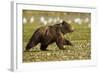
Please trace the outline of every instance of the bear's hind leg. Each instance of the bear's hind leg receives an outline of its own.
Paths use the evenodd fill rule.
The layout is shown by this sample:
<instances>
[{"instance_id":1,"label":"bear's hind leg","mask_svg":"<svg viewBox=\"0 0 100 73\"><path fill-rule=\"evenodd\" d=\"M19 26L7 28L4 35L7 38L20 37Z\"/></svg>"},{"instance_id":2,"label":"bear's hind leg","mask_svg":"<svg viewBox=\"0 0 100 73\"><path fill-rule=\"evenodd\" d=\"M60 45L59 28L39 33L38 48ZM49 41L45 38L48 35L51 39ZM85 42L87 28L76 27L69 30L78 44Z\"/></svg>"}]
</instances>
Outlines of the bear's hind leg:
<instances>
[{"instance_id":1,"label":"bear's hind leg","mask_svg":"<svg viewBox=\"0 0 100 73\"><path fill-rule=\"evenodd\" d=\"M28 51L33 47L34 47L39 43L37 42L32 41L31 43L29 42L26 47L26 50L24 51Z\"/></svg>"},{"instance_id":2,"label":"bear's hind leg","mask_svg":"<svg viewBox=\"0 0 100 73\"><path fill-rule=\"evenodd\" d=\"M42 43L40 49L44 51L47 51L47 49L45 49L49 46L48 45L44 45Z\"/></svg>"}]
</instances>

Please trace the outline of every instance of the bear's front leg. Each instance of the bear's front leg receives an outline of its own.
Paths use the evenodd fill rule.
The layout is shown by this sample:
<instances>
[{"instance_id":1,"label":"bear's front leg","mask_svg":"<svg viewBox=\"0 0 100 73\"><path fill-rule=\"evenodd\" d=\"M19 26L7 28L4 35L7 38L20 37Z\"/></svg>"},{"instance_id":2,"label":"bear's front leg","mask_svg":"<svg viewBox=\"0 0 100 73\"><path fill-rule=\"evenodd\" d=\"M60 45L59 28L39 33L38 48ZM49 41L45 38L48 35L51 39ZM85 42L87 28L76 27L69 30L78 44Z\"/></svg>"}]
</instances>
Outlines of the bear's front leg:
<instances>
[{"instance_id":1,"label":"bear's front leg","mask_svg":"<svg viewBox=\"0 0 100 73\"><path fill-rule=\"evenodd\" d=\"M58 49L64 50L66 49L62 46L64 46L62 41L61 40L57 40L59 41L56 41L56 45L60 48Z\"/></svg>"},{"instance_id":2,"label":"bear's front leg","mask_svg":"<svg viewBox=\"0 0 100 73\"><path fill-rule=\"evenodd\" d=\"M64 45L60 43L56 43L59 48L59 49L64 50L66 49L62 46Z\"/></svg>"},{"instance_id":3,"label":"bear's front leg","mask_svg":"<svg viewBox=\"0 0 100 73\"><path fill-rule=\"evenodd\" d=\"M61 35L57 38L56 43L56 45L60 48L58 49L65 50L64 46L63 48L65 41L64 43L64 39L62 35Z\"/></svg>"},{"instance_id":4,"label":"bear's front leg","mask_svg":"<svg viewBox=\"0 0 100 73\"><path fill-rule=\"evenodd\" d=\"M65 39L64 41L64 45L68 45L73 46L73 45L70 41Z\"/></svg>"}]
</instances>

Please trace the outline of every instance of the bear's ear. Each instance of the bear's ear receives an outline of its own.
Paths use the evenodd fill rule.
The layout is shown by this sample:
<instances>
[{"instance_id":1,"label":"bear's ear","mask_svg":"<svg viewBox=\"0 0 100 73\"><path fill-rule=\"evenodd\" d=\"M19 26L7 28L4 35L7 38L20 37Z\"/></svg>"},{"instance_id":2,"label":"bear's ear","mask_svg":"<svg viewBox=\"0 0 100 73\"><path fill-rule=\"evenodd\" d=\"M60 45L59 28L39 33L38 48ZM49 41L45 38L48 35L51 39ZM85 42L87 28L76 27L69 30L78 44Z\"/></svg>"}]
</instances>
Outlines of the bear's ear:
<instances>
[{"instance_id":1,"label":"bear's ear","mask_svg":"<svg viewBox=\"0 0 100 73\"><path fill-rule=\"evenodd\" d=\"M63 19L62 24L66 23Z\"/></svg>"},{"instance_id":2,"label":"bear's ear","mask_svg":"<svg viewBox=\"0 0 100 73\"><path fill-rule=\"evenodd\" d=\"M68 24L66 21L64 21L63 20L62 25Z\"/></svg>"}]
</instances>

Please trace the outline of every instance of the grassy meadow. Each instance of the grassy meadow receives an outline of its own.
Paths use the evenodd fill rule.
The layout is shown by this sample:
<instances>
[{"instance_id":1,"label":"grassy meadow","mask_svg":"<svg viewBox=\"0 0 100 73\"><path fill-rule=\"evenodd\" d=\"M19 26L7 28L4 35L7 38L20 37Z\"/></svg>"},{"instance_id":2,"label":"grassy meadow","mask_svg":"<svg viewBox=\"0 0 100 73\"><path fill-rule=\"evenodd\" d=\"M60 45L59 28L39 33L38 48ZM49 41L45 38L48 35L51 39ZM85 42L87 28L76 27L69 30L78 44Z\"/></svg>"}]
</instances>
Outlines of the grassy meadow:
<instances>
[{"instance_id":1,"label":"grassy meadow","mask_svg":"<svg viewBox=\"0 0 100 73\"><path fill-rule=\"evenodd\" d=\"M40 62L55 61L63 61L78 60L86 60L91 59L91 30L90 32L91 28L89 26L88 28L88 23L83 23L80 25L79 25L75 23L71 23L72 27L73 26L75 30L73 33L69 33L65 35L64 36L64 37L72 42L74 46L67 46L69 45L63 46L67 49L65 50L61 50L57 47L55 43L49 45L47 49L49 50L47 51L41 51L40 48L40 44L39 44L33 48L28 52L24 51L26 52L23 51L23 61L24 63L35 62ZM28 23L24 24L23 25L23 50L24 50L29 40L36 29L42 26L49 26L47 25L40 24L36 22L35 22L31 24Z\"/></svg>"}]
</instances>

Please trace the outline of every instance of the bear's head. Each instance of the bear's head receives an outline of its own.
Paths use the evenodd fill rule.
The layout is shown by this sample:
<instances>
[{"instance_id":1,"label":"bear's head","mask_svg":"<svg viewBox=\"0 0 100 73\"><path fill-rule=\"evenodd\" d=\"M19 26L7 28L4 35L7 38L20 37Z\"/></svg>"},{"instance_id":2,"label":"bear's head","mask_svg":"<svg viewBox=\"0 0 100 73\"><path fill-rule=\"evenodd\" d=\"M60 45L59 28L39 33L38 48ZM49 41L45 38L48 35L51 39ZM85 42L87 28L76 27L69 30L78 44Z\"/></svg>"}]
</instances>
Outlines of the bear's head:
<instances>
[{"instance_id":1,"label":"bear's head","mask_svg":"<svg viewBox=\"0 0 100 73\"><path fill-rule=\"evenodd\" d=\"M64 21L62 21L62 23L60 25L60 29L63 34L73 32L74 30L74 28L68 23Z\"/></svg>"}]
</instances>

